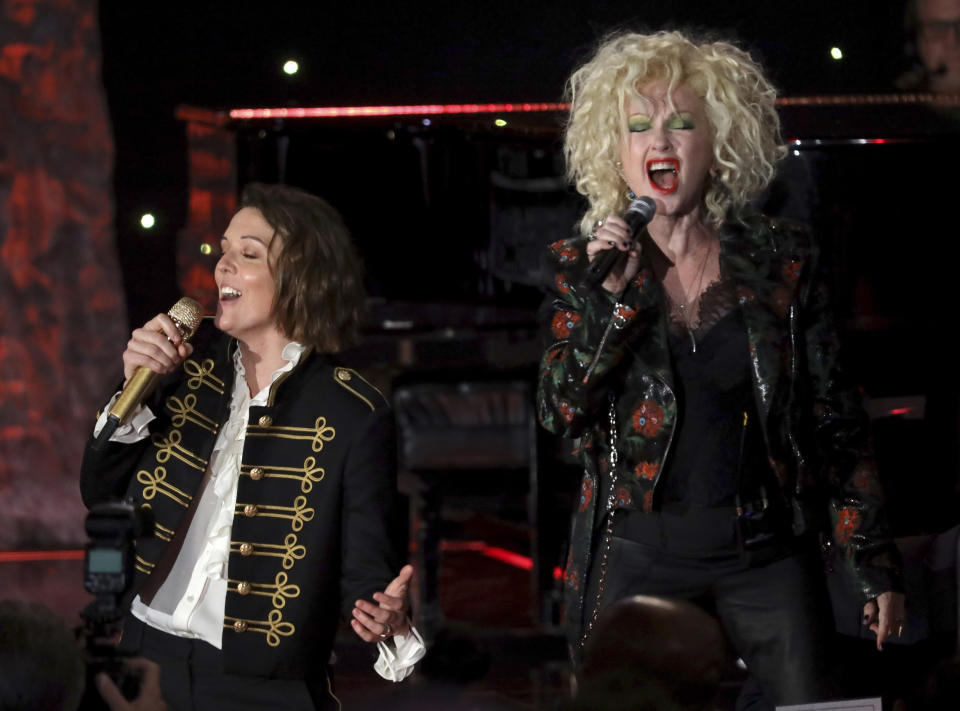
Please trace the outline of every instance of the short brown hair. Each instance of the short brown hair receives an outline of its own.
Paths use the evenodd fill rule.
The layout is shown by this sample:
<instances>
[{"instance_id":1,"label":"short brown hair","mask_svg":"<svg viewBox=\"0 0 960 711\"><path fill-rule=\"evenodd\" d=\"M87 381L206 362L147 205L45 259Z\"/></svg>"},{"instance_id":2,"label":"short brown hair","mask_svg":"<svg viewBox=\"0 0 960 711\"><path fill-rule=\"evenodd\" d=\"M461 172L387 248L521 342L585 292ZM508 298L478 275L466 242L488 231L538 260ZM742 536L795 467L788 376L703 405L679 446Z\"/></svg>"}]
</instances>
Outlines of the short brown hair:
<instances>
[{"instance_id":1,"label":"short brown hair","mask_svg":"<svg viewBox=\"0 0 960 711\"><path fill-rule=\"evenodd\" d=\"M256 208L281 239L280 250L271 268L275 282L274 314L279 326L288 337L325 352L336 352L355 341L366 308L362 263L341 215L328 202L303 190L280 184L249 183L243 191L239 208Z\"/></svg>"}]
</instances>

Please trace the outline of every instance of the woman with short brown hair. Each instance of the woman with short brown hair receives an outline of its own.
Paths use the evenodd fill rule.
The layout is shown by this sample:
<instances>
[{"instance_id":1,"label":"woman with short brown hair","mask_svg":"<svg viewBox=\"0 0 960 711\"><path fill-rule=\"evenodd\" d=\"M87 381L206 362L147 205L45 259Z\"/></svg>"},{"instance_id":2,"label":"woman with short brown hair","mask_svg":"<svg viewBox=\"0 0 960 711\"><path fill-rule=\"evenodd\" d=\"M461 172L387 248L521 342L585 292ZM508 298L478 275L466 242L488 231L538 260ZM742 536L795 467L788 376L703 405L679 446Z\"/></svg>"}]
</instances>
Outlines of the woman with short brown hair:
<instances>
[{"instance_id":1,"label":"woman with short brown hair","mask_svg":"<svg viewBox=\"0 0 960 711\"><path fill-rule=\"evenodd\" d=\"M201 325L191 343L185 343L169 315L159 314L133 333L122 358L126 379L143 366L163 376L149 401L113 434L105 449L86 448L80 485L86 504L123 496L153 511L155 536L137 541L137 578L122 645L161 665L164 697L171 708L264 709L337 708L328 666L339 610L359 637L379 645L378 673L396 682L408 675L425 650L407 615L410 565L399 572L391 527L395 494L395 441L391 410L380 392L333 355L355 338L363 305L362 268L339 214L324 200L288 186L250 185L223 236L215 274L219 295L215 317Z\"/></svg>"}]
</instances>

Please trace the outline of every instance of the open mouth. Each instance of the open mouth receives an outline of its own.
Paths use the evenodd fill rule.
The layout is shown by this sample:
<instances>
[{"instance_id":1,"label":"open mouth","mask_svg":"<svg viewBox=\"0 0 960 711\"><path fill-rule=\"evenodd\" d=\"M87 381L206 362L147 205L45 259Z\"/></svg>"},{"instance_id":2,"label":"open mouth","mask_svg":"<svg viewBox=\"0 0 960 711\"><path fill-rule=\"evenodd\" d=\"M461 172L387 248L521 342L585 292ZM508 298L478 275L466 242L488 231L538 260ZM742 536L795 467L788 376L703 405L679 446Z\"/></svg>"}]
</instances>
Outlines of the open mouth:
<instances>
[{"instance_id":1,"label":"open mouth","mask_svg":"<svg viewBox=\"0 0 960 711\"><path fill-rule=\"evenodd\" d=\"M224 286L220 288L219 296L221 301L226 302L235 300L241 297L243 293L231 287Z\"/></svg>"},{"instance_id":2,"label":"open mouth","mask_svg":"<svg viewBox=\"0 0 960 711\"><path fill-rule=\"evenodd\" d=\"M679 161L674 158L668 158L664 159L648 160L646 167L651 186L656 190L662 194L669 194L675 191L678 186L678 179Z\"/></svg>"}]
</instances>

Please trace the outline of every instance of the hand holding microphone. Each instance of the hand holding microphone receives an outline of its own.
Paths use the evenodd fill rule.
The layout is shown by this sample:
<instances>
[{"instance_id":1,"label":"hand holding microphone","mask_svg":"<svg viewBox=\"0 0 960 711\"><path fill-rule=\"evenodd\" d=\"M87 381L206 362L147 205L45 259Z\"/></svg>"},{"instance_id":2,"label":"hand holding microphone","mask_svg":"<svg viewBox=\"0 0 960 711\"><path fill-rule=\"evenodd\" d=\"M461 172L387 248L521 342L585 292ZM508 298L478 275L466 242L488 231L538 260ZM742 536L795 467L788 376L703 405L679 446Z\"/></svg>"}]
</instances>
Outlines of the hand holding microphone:
<instances>
[{"instance_id":1,"label":"hand holding microphone","mask_svg":"<svg viewBox=\"0 0 960 711\"><path fill-rule=\"evenodd\" d=\"M633 274L629 274L632 259L635 266L638 256L635 236L654 216L656 209L654 201L648 197L639 197L631 202L627 209L621 217L612 216L606 220L598 232L595 239L590 241L587 246L587 254L592 259L581 284L588 289L600 284L609 291L616 292L621 291Z\"/></svg>"},{"instance_id":2,"label":"hand holding microphone","mask_svg":"<svg viewBox=\"0 0 960 711\"><path fill-rule=\"evenodd\" d=\"M98 450L108 441L118 426L125 423L136 408L149 394L161 375L171 372L193 351L188 342L202 319L202 307L194 300L184 296L165 314L159 314L133 333L123 354L125 382L123 390L110 409L107 421L92 446Z\"/></svg>"}]
</instances>

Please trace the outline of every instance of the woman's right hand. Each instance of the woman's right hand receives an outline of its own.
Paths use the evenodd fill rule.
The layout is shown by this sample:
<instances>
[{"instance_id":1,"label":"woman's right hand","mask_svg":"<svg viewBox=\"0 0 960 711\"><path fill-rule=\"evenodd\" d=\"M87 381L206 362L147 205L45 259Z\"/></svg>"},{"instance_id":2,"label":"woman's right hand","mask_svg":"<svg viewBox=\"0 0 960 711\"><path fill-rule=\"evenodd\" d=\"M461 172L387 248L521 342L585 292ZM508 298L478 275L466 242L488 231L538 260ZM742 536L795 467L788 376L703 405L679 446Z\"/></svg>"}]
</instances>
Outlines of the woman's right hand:
<instances>
[{"instance_id":1,"label":"woman's right hand","mask_svg":"<svg viewBox=\"0 0 960 711\"><path fill-rule=\"evenodd\" d=\"M622 218L614 213L605 218L585 246L588 257L591 262L608 249L618 249L628 253L628 258L623 261L618 261L601 284L604 289L613 294L620 294L638 272L640 251L638 245L634 244L630 228Z\"/></svg>"},{"instance_id":2,"label":"woman's right hand","mask_svg":"<svg viewBox=\"0 0 960 711\"><path fill-rule=\"evenodd\" d=\"M192 353L192 345L184 342L176 326L167 314L161 313L150 320L142 327L133 331L123 354L125 384L139 367L143 366L159 374L168 374L177 368L183 360Z\"/></svg>"}]
</instances>

